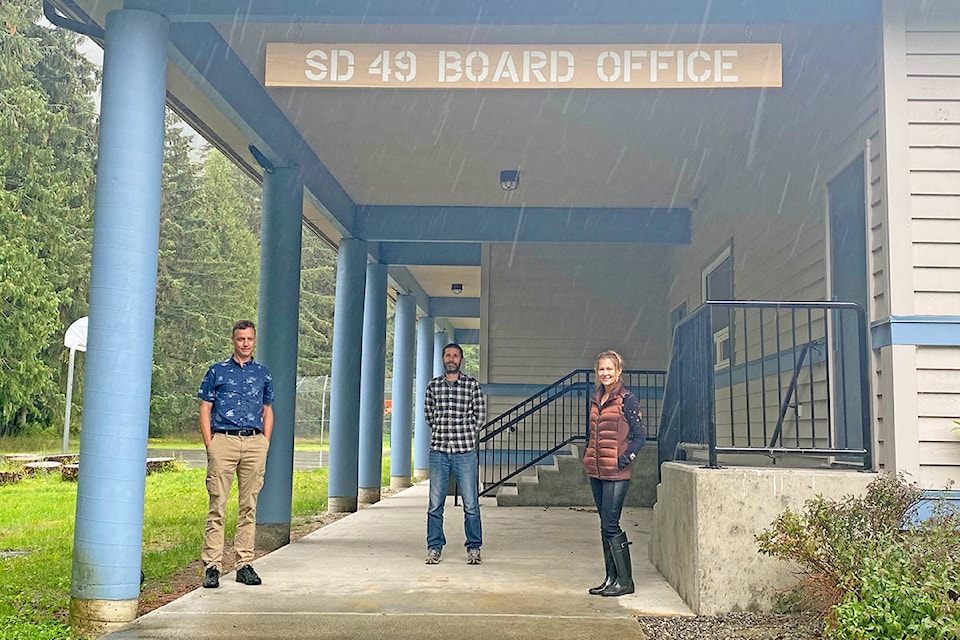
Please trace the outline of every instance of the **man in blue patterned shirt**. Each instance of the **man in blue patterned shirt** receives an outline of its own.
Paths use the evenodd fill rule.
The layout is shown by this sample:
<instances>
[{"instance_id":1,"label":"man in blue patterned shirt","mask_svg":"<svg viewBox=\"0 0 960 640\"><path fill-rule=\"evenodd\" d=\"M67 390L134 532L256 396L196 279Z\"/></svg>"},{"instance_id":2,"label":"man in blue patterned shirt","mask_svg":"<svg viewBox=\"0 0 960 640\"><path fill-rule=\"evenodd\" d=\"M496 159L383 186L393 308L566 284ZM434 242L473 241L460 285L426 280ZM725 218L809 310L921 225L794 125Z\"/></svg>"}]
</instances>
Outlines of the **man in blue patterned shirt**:
<instances>
[{"instance_id":1,"label":"man in blue patterned shirt","mask_svg":"<svg viewBox=\"0 0 960 640\"><path fill-rule=\"evenodd\" d=\"M236 581L249 585L259 585L262 581L251 565L254 555L257 498L263 483L267 452L274 421L273 408L274 394L271 375L268 368L252 359L257 337L254 324L247 319L234 323L231 340L234 351L230 359L210 365L197 393L200 401L200 429L207 452L206 486L210 497L201 558L205 568L204 588L215 588L219 586L224 543L224 515L234 476L237 476L239 509L234 545L236 553Z\"/></svg>"},{"instance_id":2,"label":"man in blue patterned shirt","mask_svg":"<svg viewBox=\"0 0 960 640\"><path fill-rule=\"evenodd\" d=\"M443 515L450 474L454 476L463 499L464 523L468 564L481 564L482 533L478 492L479 488L478 459L476 451L476 433L485 422L485 401L478 381L460 371L463 355L462 347L455 343L449 343L442 351L444 375L431 379L427 385L424 404L426 421L432 431L429 456L430 494L427 515L427 549L426 564L438 564L441 560L442 548L446 542L443 530Z\"/></svg>"}]
</instances>

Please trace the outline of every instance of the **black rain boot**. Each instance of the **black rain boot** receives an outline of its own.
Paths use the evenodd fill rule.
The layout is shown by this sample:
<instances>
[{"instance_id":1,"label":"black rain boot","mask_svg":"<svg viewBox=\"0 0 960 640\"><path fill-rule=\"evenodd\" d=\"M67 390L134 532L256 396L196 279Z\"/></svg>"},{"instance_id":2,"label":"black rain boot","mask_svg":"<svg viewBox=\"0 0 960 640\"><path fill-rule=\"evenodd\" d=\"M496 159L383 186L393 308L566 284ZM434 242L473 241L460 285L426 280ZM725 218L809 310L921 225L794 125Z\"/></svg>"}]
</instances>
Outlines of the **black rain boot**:
<instances>
[{"instance_id":1,"label":"black rain boot","mask_svg":"<svg viewBox=\"0 0 960 640\"><path fill-rule=\"evenodd\" d=\"M606 589L610 586L615 583L617 575L615 562L614 563L608 540L602 537L602 543L604 560L606 572L605 580L599 585L588 590L589 594L594 595L600 595L602 591Z\"/></svg>"},{"instance_id":2,"label":"black rain boot","mask_svg":"<svg viewBox=\"0 0 960 640\"><path fill-rule=\"evenodd\" d=\"M599 594L603 596L619 596L634 593L635 589L632 577L632 568L629 547L630 543L627 539L626 534L622 532L608 540L617 574L615 582Z\"/></svg>"}]
</instances>

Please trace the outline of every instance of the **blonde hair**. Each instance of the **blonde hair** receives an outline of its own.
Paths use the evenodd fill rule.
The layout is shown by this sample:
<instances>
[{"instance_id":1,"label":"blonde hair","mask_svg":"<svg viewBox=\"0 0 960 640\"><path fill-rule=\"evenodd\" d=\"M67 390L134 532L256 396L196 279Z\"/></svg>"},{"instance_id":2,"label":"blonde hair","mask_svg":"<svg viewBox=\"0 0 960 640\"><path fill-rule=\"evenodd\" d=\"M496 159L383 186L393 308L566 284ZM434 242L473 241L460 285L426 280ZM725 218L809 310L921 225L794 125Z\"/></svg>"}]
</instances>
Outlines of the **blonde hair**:
<instances>
[{"instance_id":1,"label":"blonde hair","mask_svg":"<svg viewBox=\"0 0 960 640\"><path fill-rule=\"evenodd\" d=\"M601 360L606 359L611 360L615 362L618 370L621 372L625 369L625 363L623 357L615 351L611 350L606 350L598 355L596 361L594 369L599 376L599 364Z\"/></svg>"}]
</instances>

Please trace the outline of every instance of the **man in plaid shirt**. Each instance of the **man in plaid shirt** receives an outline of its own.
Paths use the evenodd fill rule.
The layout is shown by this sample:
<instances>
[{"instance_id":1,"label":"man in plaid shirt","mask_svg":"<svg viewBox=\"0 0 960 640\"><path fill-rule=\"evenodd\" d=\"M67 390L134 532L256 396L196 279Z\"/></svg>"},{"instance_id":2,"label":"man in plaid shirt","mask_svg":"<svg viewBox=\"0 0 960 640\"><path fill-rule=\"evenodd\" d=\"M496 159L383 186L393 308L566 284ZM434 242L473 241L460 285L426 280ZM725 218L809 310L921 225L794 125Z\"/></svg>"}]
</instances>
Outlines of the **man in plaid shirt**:
<instances>
[{"instance_id":1,"label":"man in plaid shirt","mask_svg":"<svg viewBox=\"0 0 960 640\"><path fill-rule=\"evenodd\" d=\"M463 355L462 347L455 343L445 345L442 354L444 375L431 379L427 385L424 404L426 421L431 429L431 440L429 456L430 494L427 515L427 549L426 564L438 564L441 560L442 548L446 542L443 530L443 516L449 478L453 474L463 501L465 535L468 564L481 564L482 533L478 492L479 486L478 459L476 451L476 433L485 422L485 401L478 381L460 371Z\"/></svg>"}]
</instances>

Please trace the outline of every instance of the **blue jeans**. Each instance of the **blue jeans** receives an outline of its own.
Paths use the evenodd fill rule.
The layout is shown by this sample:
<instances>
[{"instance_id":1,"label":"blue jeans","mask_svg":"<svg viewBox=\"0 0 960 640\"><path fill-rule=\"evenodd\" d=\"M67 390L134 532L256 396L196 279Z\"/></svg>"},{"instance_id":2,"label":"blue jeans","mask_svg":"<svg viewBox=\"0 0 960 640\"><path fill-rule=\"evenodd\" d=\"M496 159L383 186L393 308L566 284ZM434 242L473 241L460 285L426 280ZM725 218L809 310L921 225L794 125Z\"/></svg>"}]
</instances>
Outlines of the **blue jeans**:
<instances>
[{"instance_id":1,"label":"blue jeans","mask_svg":"<svg viewBox=\"0 0 960 640\"><path fill-rule=\"evenodd\" d=\"M590 477L591 488L600 519L602 537L611 538L621 533L622 530L619 523L623 506L629 488L630 480L611 481L595 479Z\"/></svg>"},{"instance_id":2,"label":"blue jeans","mask_svg":"<svg viewBox=\"0 0 960 640\"><path fill-rule=\"evenodd\" d=\"M443 515L449 480L452 472L463 500L464 520L464 527L466 538L465 546L467 550L479 549L482 544L482 531L479 502L478 477L478 459L476 451L456 454L449 454L430 449L429 454L430 491L427 515L427 548L439 550L446 544L443 528Z\"/></svg>"}]
</instances>

